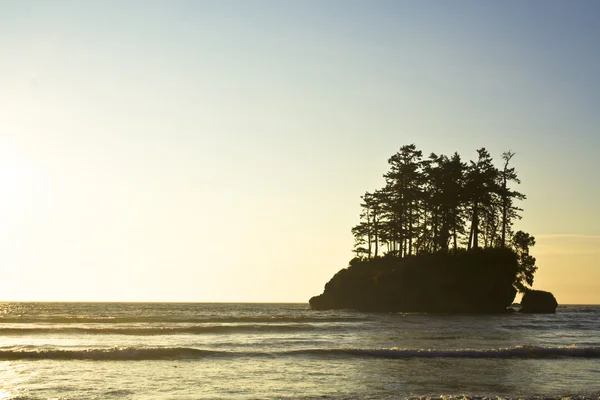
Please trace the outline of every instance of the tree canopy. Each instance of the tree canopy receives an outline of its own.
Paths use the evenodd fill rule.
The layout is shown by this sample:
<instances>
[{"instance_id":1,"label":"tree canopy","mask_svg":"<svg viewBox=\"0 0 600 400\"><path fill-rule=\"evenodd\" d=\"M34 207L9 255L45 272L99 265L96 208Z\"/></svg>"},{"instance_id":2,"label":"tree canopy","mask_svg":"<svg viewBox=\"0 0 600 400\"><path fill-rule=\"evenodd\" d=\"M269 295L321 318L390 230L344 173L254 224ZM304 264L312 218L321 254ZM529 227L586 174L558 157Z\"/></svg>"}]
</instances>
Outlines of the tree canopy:
<instances>
[{"instance_id":1,"label":"tree canopy","mask_svg":"<svg viewBox=\"0 0 600 400\"><path fill-rule=\"evenodd\" d=\"M513 188L520 183L516 169L510 165L515 153L508 151L501 155L501 168L495 166L491 154L484 148L477 150L477 159L465 163L457 152L449 156L432 153L427 157L413 143L402 147L388 159L390 170L384 174L385 184L382 188L366 193L362 196L360 222L351 229L355 240L354 251L358 259L365 260L381 257L405 257L426 253L456 253L460 251L475 251L482 248L509 248L515 252L519 261L519 272L514 285L521 293L533 284L533 276L537 268L529 250L535 243L535 238L527 233L513 231L514 221L520 219L522 210L517 204L527 197Z\"/></svg>"}]
</instances>

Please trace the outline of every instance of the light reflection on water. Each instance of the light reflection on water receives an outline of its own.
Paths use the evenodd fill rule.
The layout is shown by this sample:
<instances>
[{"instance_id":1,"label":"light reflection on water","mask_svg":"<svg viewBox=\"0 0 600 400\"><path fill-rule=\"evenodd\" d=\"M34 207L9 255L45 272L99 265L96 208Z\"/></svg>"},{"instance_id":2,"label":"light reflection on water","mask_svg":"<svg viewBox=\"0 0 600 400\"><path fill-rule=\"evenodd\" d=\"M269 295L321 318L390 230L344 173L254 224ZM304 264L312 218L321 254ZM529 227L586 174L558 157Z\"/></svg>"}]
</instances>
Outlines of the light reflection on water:
<instances>
[{"instance_id":1,"label":"light reflection on water","mask_svg":"<svg viewBox=\"0 0 600 400\"><path fill-rule=\"evenodd\" d=\"M452 360L389 360L271 359L245 359L202 362L181 361L105 362L75 361L68 362L43 361L36 364L40 373L34 377L30 371L22 371L28 376L27 389L21 389L25 380L21 374L19 379L6 381L2 390L6 393L5 399L12 399L18 394L39 398L55 396L62 398L103 398L107 394L125 390L147 399L188 398L253 398L338 396L352 394L359 398L404 398L412 396L451 394L512 397L516 395L561 396L582 394L573 390L573 386L598 390L597 383L586 374L591 365L586 361L564 363L554 360L535 361L527 360L474 360L467 362Z\"/></svg>"},{"instance_id":2,"label":"light reflection on water","mask_svg":"<svg viewBox=\"0 0 600 400\"><path fill-rule=\"evenodd\" d=\"M210 356L192 353L181 357L176 354L157 359L137 358L136 352L124 353L123 360L87 360L38 358L0 361L0 400L17 398L38 399L58 398L67 399L143 398L153 400L211 398L236 399L259 398L386 398L391 399L433 395L526 396L572 396L591 395L600 391L600 371L597 358L571 357L569 351L580 346L600 347L600 312L577 313L577 309L560 309L556 315L515 315L474 316L367 314L346 311L312 312L305 305L141 304L32 304L11 306L12 312L0 313L0 351L18 359L20 349L37 354L43 350L80 354L97 349L133 348L196 349L212 352ZM557 347L569 346L561 357L545 358L526 352L525 357L461 357L461 349L489 351L519 346ZM388 350L393 348L404 349L458 351L451 358L383 357L369 350ZM138 334L136 328L184 328L171 334ZM364 350L361 354L354 352L335 352L339 349ZM116 328L130 330L128 335L114 333ZM93 334L73 328L96 329ZM204 326L218 329L204 331ZM188 327L201 327L189 332Z\"/></svg>"},{"instance_id":3,"label":"light reflection on water","mask_svg":"<svg viewBox=\"0 0 600 400\"><path fill-rule=\"evenodd\" d=\"M25 362L20 362L4 361L0 363L0 400L6 400L13 399L27 391L26 389L23 389L34 376L38 375L38 372L30 369Z\"/></svg>"}]
</instances>

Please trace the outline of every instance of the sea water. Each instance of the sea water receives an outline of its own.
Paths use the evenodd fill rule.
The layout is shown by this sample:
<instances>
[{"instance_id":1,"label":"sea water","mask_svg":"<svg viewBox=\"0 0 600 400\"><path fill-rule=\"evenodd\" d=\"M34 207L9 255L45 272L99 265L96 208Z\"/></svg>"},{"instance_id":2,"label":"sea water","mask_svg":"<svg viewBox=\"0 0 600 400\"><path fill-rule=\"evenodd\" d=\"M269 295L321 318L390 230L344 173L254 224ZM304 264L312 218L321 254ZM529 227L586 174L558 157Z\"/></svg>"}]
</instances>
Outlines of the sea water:
<instances>
[{"instance_id":1,"label":"sea water","mask_svg":"<svg viewBox=\"0 0 600 400\"><path fill-rule=\"evenodd\" d=\"M306 304L49 303L5 303L0 306L0 399L267 399L271 398L366 399L398 399L419 397L516 398L600 398L600 306L560 306L555 314L447 315L384 313L363 313L351 311L312 311Z\"/></svg>"}]
</instances>

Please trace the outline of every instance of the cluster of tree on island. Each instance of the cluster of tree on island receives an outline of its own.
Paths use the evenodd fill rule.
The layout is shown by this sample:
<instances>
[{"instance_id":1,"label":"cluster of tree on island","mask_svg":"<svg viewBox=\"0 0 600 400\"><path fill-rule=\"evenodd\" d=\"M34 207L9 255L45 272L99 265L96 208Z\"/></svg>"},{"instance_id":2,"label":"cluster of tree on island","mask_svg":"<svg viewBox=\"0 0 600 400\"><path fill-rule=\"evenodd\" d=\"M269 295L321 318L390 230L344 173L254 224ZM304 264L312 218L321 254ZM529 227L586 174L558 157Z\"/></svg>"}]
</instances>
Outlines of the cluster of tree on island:
<instances>
[{"instance_id":1,"label":"cluster of tree on island","mask_svg":"<svg viewBox=\"0 0 600 400\"><path fill-rule=\"evenodd\" d=\"M485 248L510 248L516 253L519 261L519 271L515 286L520 291L526 291L533 283L533 276L537 268L529 250L535 243L534 237L522 231L513 232L514 221L521 218L517 203L527 197L510 186L521 183L511 161L515 153L510 151L503 153L501 167L496 167L490 154L485 148L478 149L476 161L463 162L459 154L455 153L451 156L431 154L426 159L414 144L404 146L388 160L391 169L384 176L386 185L381 189L365 193L362 197L360 223L352 228L355 243L354 250L358 261L368 261L382 256L400 258L421 254L444 253L454 253Z\"/></svg>"}]
</instances>

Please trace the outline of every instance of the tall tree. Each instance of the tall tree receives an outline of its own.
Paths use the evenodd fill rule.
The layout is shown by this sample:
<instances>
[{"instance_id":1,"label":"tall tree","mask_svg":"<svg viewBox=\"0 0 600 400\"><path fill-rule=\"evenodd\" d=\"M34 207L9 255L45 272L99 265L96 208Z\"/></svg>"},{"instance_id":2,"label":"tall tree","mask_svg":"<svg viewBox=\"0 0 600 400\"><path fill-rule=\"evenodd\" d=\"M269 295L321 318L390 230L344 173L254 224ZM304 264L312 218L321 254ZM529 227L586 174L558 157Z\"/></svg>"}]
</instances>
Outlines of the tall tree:
<instances>
[{"instance_id":1,"label":"tall tree","mask_svg":"<svg viewBox=\"0 0 600 400\"><path fill-rule=\"evenodd\" d=\"M372 256L372 250L373 236L375 232L375 229L372 218L376 210L373 210L373 205L371 199L372 193L367 192L360 198L364 201L361 204L362 211L360 215L360 220L359 224L353 227L352 232L355 240L355 249L354 251L359 258L363 253L369 260ZM366 244L367 248L361 247Z\"/></svg>"},{"instance_id":2,"label":"tall tree","mask_svg":"<svg viewBox=\"0 0 600 400\"><path fill-rule=\"evenodd\" d=\"M455 152L450 159L445 160L442 165L444 178L443 200L446 207L446 219L448 228L451 233L454 251L458 250L458 235L464 234L464 225L463 216L465 212L465 179L466 164L462 162L460 155Z\"/></svg>"},{"instance_id":3,"label":"tall tree","mask_svg":"<svg viewBox=\"0 0 600 400\"><path fill-rule=\"evenodd\" d=\"M371 259L371 245L370 230L371 228L369 222L361 221L360 223L352 228L352 233L354 237L354 252L356 253L356 257L361 258L365 257ZM361 214L361 219L365 217L365 214ZM363 246L367 245L367 247Z\"/></svg>"},{"instance_id":4,"label":"tall tree","mask_svg":"<svg viewBox=\"0 0 600 400\"><path fill-rule=\"evenodd\" d=\"M418 217L418 209L421 196L421 186L423 177L420 172L422 155L421 151L416 149L415 144L411 144L400 147L402 148L388 160L391 168L389 172L384 175L391 189L395 194L394 198L396 203L394 207L400 214L398 219L401 226L401 234L403 243L400 245L404 255L411 255L413 252L413 242L416 236L416 225Z\"/></svg>"},{"instance_id":5,"label":"tall tree","mask_svg":"<svg viewBox=\"0 0 600 400\"><path fill-rule=\"evenodd\" d=\"M505 248L507 235L511 234L512 221L515 219L520 219L519 213L522 209L514 205L514 200L522 200L527 199L525 195L517 191L511 190L508 186L510 182L515 182L516 184L520 184L520 179L518 178L514 167L509 168L509 164L515 153L511 151L507 151L502 154L502 158L504 162L503 168L500 172L499 177L499 193L501 201L502 209L501 236L501 246Z\"/></svg>"},{"instance_id":6,"label":"tall tree","mask_svg":"<svg viewBox=\"0 0 600 400\"><path fill-rule=\"evenodd\" d=\"M536 260L534 257L529 254L529 249L535 245L535 238L531 235L522 231L517 231L512 238L512 246L517 254L519 266L515 288L520 292L525 292L530 289L526 286L532 286L535 272L537 271Z\"/></svg>"},{"instance_id":7,"label":"tall tree","mask_svg":"<svg viewBox=\"0 0 600 400\"><path fill-rule=\"evenodd\" d=\"M443 155L439 156L432 152L427 160L422 161L422 170L424 184L422 192L422 201L423 205L422 213L423 217L421 233L422 235L420 247L429 252L435 252L444 247L445 235L445 207L443 195L444 185L443 167L444 163L447 158Z\"/></svg>"},{"instance_id":8,"label":"tall tree","mask_svg":"<svg viewBox=\"0 0 600 400\"><path fill-rule=\"evenodd\" d=\"M366 234L368 246L368 257L378 257L380 245L381 235L383 207L382 203L383 197L379 190L372 193L367 192L361 197L364 202L360 204L364 211L361 215L367 222L363 226L359 225L353 228L354 237Z\"/></svg>"},{"instance_id":9,"label":"tall tree","mask_svg":"<svg viewBox=\"0 0 600 400\"><path fill-rule=\"evenodd\" d=\"M471 222L471 227L469 237L468 248L479 248L480 219L486 212L490 212L493 208L492 202L494 193L497 193L496 178L499 172L494 166L492 162L492 158L485 148L477 149L478 158L476 162L472 161L467 169L466 180L467 180L466 191L471 203L471 211L472 215Z\"/></svg>"}]
</instances>

